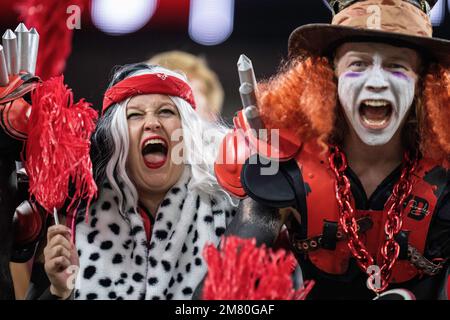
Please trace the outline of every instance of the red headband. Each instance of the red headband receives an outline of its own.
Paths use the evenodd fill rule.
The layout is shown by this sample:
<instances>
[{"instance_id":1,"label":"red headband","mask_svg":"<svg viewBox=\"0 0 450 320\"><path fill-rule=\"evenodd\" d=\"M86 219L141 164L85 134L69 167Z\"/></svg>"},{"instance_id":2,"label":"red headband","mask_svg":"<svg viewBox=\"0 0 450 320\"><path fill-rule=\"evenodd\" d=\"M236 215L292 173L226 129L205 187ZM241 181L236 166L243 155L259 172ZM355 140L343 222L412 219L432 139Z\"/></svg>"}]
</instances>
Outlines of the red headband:
<instances>
[{"instance_id":1,"label":"red headband","mask_svg":"<svg viewBox=\"0 0 450 320\"><path fill-rule=\"evenodd\" d=\"M127 78L117 83L106 91L103 102L102 113L103 113L112 105L133 96L144 94L165 94L182 98L187 102L195 109L195 103L192 91L189 85L176 77L160 73L153 74L146 74Z\"/></svg>"}]
</instances>

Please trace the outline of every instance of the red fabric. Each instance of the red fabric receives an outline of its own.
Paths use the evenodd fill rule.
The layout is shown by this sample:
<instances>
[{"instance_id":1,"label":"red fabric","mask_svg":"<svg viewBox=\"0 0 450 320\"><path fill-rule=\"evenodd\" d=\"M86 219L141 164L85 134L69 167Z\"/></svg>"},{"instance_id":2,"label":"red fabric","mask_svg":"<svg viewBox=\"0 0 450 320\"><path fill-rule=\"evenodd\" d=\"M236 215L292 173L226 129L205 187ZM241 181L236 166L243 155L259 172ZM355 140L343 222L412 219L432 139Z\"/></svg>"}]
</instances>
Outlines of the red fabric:
<instances>
[{"instance_id":1,"label":"red fabric","mask_svg":"<svg viewBox=\"0 0 450 320\"><path fill-rule=\"evenodd\" d=\"M102 112L104 113L112 104L117 103L133 96L144 94L165 94L180 97L189 103L195 110L195 103L192 91L189 85L185 82L175 77L160 73L155 74L148 74L130 77L121 81L106 91L103 102Z\"/></svg>"},{"instance_id":2,"label":"red fabric","mask_svg":"<svg viewBox=\"0 0 450 320\"><path fill-rule=\"evenodd\" d=\"M146 235L147 241L148 242L150 242L151 239L152 227L151 221L148 215L144 209L140 208L139 207L139 212L143 220L144 226L144 230Z\"/></svg>"}]
</instances>

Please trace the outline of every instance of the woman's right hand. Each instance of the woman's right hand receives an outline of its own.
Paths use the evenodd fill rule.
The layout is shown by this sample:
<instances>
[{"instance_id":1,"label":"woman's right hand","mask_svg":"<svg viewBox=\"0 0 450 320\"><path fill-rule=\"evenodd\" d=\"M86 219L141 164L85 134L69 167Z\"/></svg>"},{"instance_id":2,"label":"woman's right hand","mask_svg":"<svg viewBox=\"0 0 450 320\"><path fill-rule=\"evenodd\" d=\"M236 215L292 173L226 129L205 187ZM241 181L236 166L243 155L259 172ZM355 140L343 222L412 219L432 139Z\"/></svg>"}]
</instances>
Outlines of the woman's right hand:
<instances>
[{"instance_id":1,"label":"woman's right hand","mask_svg":"<svg viewBox=\"0 0 450 320\"><path fill-rule=\"evenodd\" d=\"M49 227L47 233L47 244L44 250L45 264L45 270L51 283L50 292L62 299L66 299L71 295L74 284L72 279L76 279L76 274L79 269L79 257L75 246L71 241L71 230L67 227L63 225L54 225Z\"/></svg>"}]
</instances>

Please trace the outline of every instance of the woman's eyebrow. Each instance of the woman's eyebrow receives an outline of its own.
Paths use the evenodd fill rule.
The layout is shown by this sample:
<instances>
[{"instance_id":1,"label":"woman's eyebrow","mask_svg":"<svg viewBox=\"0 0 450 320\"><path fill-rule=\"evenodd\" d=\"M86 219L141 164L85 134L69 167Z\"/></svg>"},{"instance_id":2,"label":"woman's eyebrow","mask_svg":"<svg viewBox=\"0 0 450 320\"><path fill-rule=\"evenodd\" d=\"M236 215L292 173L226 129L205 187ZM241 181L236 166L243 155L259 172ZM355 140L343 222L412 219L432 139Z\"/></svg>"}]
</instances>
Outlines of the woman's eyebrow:
<instances>
[{"instance_id":1,"label":"woman's eyebrow","mask_svg":"<svg viewBox=\"0 0 450 320\"><path fill-rule=\"evenodd\" d=\"M130 105L132 106L128 105L127 107L127 111L132 109L135 110L142 111L141 107L138 103L138 105Z\"/></svg>"}]
</instances>

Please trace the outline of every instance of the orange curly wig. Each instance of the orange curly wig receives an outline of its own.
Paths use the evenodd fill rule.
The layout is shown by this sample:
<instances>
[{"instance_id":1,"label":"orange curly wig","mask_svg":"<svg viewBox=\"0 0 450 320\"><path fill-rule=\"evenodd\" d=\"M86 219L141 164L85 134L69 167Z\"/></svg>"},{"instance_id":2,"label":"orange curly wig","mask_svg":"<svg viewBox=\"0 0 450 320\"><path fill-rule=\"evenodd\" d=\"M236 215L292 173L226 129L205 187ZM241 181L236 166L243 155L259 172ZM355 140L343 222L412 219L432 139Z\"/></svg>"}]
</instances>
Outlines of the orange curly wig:
<instances>
[{"instance_id":1,"label":"orange curly wig","mask_svg":"<svg viewBox=\"0 0 450 320\"><path fill-rule=\"evenodd\" d=\"M346 127L338 108L337 89L337 82L332 65L327 58L307 56L295 59L287 64L274 78L260 84L259 89L258 102L262 118L267 128L284 128L294 131L304 143L314 139L322 145L335 140ZM416 110L412 114L413 119L409 123L407 127L417 133L420 141L409 141L408 145L416 145L423 154L448 168L450 163L450 131L447 126L450 118L450 69L436 64L432 64L422 79L423 83L421 93L416 101ZM412 134L409 140L413 140L416 135Z\"/></svg>"}]
</instances>

